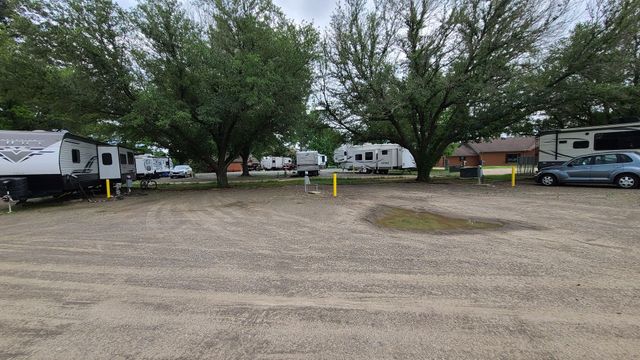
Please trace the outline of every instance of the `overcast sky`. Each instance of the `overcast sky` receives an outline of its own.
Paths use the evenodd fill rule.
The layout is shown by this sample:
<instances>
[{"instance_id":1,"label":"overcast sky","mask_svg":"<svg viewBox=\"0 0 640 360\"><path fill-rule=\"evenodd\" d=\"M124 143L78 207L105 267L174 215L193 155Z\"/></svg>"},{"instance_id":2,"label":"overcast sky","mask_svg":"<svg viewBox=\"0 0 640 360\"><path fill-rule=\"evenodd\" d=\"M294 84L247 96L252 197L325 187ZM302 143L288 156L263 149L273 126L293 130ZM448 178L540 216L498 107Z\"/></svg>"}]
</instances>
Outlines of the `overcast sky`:
<instances>
[{"instance_id":1,"label":"overcast sky","mask_svg":"<svg viewBox=\"0 0 640 360\"><path fill-rule=\"evenodd\" d=\"M273 2L281 8L289 18L291 18L299 22L302 21L313 22L317 27L324 28L329 24L331 15L335 7L337 0L273 0ZM116 0L122 7L130 7L136 4L136 0Z\"/></svg>"}]
</instances>

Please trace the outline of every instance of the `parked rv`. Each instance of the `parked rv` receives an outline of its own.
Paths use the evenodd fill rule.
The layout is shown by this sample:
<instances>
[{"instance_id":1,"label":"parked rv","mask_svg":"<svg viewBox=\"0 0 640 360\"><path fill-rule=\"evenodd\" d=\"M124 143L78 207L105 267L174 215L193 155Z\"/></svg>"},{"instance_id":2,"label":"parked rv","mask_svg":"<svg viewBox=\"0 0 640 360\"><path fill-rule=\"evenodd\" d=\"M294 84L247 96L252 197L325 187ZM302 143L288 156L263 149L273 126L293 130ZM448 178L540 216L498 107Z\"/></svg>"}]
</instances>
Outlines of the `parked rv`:
<instances>
[{"instance_id":1,"label":"parked rv","mask_svg":"<svg viewBox=\"0 0 640 360\"><path fill-rule=\"evenodd\" d=\"M277 170L290 169L292 166L293 160L289 157L267 156L262 158L260 165L263 170Z\"/></svg>"},{"instance_id":2,"label":"parked rv","mask_svg":"<svg viewBox=\"0 0 640 360\"><path fill-rule=\"evenodd\" d=\"M634 123L562 129L542 132L538 137L539 147L539 151L538 168L541 169L549 166L560 165L574 158L582 156L619 150L625 150L640 151L640 122Z\"/></svg>"},{"instance_id":3,"label":"parked rv","mask_svg":"<svg viewBox=\"0 0 640 360\"><path fill-rule=\"evenodd\" d=\"M334 155L334 161L341 169L350 169L370 173L375 173L386 174L393 169L416 169L415 160L408 150L396 144L365 144L363 145L344 145L335 150Z\"/></svg>"},{"instance_id":4,"label":"parked rv","mask_svg":"<svg viewBox=\"0 0 640 360\"><path fill-rule=\"evenodd\" d=\"M138 175L137 173L138 178L150 178L169 177L171 170L173 167L173 163L170 157L157 157L150 154L146 154L142 155L137 155L135 156Z\"/></svg>"},{"instance_id":5,"label":"parked rv","mask_svg":"<svg viewBox=\"0 0 640 360\"><path fill-rule=\"evenodd\" d=\"M98 143L93 140L73 135L69 132L25 131L0 131L0 178L12 178L15 183L25 183L26 190L19 200L25 200L31 197L49 196L100 185L100 178L98 158Z\"/></svg>"},{"instance_id":6,"label":"parked rv","mask_svg":"<svg viewBox=\"0 0 640 360\"><path fill-rule=\"evenodd\" d=\"M296 170L299 176L304 176L306 172L310 176L318 176L320 168L319 161L319 155L317 151L297 151L296 154Z\"/></svg>"}]
</instances>

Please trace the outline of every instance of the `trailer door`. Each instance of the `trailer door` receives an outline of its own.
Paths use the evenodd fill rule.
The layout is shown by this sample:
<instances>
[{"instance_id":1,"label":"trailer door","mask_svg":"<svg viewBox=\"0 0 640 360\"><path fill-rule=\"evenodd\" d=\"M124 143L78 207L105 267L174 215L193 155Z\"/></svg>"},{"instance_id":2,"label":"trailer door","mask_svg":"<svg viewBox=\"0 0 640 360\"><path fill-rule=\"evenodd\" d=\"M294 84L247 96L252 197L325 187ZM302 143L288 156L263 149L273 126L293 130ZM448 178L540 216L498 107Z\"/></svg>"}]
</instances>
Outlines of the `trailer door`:
<instances>
[{"instance_id":1,"label":"trailer door","mask_svg":"<svg viewBox=\"0 0 640 360\"><path fill-rule=\"evenodd\" d=\"M98 152L99 172L101 180L112 179L121 179L120 168L118 155L118 151L117 147L111 146L98 146Z\"/></svg>"}]
</instances>

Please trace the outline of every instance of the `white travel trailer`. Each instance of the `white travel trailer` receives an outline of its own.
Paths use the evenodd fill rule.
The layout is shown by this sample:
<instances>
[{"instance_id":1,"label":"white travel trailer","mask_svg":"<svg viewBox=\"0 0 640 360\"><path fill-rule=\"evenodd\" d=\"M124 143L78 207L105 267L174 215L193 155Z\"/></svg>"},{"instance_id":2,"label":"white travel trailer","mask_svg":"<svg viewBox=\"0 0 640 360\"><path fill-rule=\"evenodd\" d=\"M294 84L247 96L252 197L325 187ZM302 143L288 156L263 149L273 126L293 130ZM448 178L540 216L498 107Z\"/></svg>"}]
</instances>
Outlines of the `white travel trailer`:
<instances>
[{"instance_id":1,"label":"white travel trailer","mask_svg":"<svg viewBox=\"0 0 640 360\"><path fill-rule=\"evenodd\" d=\"M135 155L135 163L137 171L137 178L151 177L155 178L164 177L168 177L173 166L172 161L170 157L156 157L150 154L146 154L142 155Z\"/></svg>"},{"instance_id":2,"label":"white travel trailer","mask_svg":"<svg viewBox=\"0 0 640 360\"><path fill-rule=\"evenodd\" d=\"M296 170L299 176L304 176L306 172L310 176L318 176L320 168L319 161L319 155L317 151L297 151L296 154Z\"/></svg>"},{"instance_id":3,"label":"white travel trailer","mask_svg":"<svg viewBox=\"0 0 640 360\"><path fill-rule=\"evenodd\" d=\"M538 169L554 165L561 164L573 158L580 156L594 153L618 150L633 150L640 151L640 122L633 123L562 129L542 132L538 136L539 153L538 164Z\"/></svg>"},{"instance_id":4,"label":"white travel trailer","mask_svg":"<svg viewBox=\"0 0 640 360\"><path fill-rule=\"evenodd\" d=\"M396 144L366 144L362 145L344 145L334 151L334 162L343 169L351 169L371 173L387 174L392 169L416 169L416 164L414 158L408 150Z\"/></svg>"},{"instance_id":5,"label":"white travel trailer","mask_svg":"<svg viewBox=\"0 0 640 360\"><path fill-rule=\"evenodd\" d=\"M262 158L260 164L262 169L267 170L278 170L287 169L292 166L292 159L288 157L267 156Z\"/></svg>"},{"instance_id":6,"label":"white travel trailer","mask_svg":"<svg viewBox=\"0 0 640 360\"><path fill-rule=\"evenodd\" d=\"M108 179L115 182L125 182L129 177L132 181L136 179L136 161L133 150L127 149L123 147L114 145L98 145L98 155L100 179L104 180Z\"/></svg>"},{"instance_id":7,"label":"white travel trailer","mask_svg":"<svg viewBox=\"0 0 640 360\"><path fill-rule=\"evenodd\" d=\"M54 195L100 185L100 178L98 161L97 142L89 139L76 136L64 131L59 132L37 131L0 131L0 178L18 178L26 179L27 185L27 194L24 198Z\"/></svg>"},{"instance_id":8,"label":"white travel trailer","mask_svg":"<svg viewBox=\"0 0 640 360\"><path fill-rule=\"evenodd\" d=\"M139 178L152 177L156 176L154 166L153 157L149 155L135 155L136 171L136 177Z\"/></svg>"}]
</instances>

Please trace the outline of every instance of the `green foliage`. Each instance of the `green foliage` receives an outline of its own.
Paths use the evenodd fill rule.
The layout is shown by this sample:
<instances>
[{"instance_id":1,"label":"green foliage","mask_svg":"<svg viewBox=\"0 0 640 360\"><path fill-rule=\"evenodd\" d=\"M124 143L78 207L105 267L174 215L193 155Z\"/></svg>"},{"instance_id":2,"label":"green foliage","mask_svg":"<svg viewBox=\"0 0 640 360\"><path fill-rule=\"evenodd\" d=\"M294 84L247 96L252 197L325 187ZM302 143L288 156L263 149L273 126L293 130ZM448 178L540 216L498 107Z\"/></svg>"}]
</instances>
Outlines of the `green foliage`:
<instances>
[{"instance_id":1,"label":"green foliage","mask_svg":"<svg viewBox=\"0 0 640 360\"><path fill-rule=\"evenodd\" d=\"M317 34L311 26L295 26L268 0L213 0L195 1L188 5L202 15L196 18L187 13L183 2L175 0L143 0L131 11L124 10L111 0L15 1L9 9L2 9L0 68L0 125L6 128L64 128L100 138L118 138L135 145L143 143L168 148L177 159L201 164L218 172L219 185L226 186L226 168L240 153L249 152L260 142L271 143L273 139L291 135L294 124L304 116L312 78L312 64L316 57Z\"/></svg>"},{"instance_id":2,"label":"green foliage","mask_svg":"<svg viewBox=\"0 0 640 360\"><path fill-rule=\"evenodd\" d=\"M574 74L588 67L593 58L568 55L575 61L568 71L544 71L543 50L553 38L563 14L567 9L567 1L545 0L494 1L490 0L449 0L434 2L426 0L393 0L378 2L372 11L365 0L344 0L334 16L330 32L324 44L325 62L321 68L323 77L320 103L333 123L343 127L354 140L387 140L397 143L410 150L416 160L419 181L428 181L431 170L450 143L495 136L548 106L550 96ZM587 43L581 50L581 55L615 46L618 36L634 17L629 9L637 7L637 1L619 0L610 2L607 36L599 37L600 41ZM599 90L609 92L610 87ZM554 105L564 102L560 98Z\"/></svg>"},{"instance_id":3,"label":"green foliage","mask_svg":"<svg viewBox=\"0 0 640 360\"><path fill-rule=\"evenodd\" d=\"M623 1L602 2L591 19L576 25L569 37L556 45L544 61L542 70L535 74L541 98L545 100L540 109L544 112L544 116L526 124L532 131L559 128L605 124L626 120L640 115L640 35L640 6L637 2Z\"/></svg>"}]
</instances>

